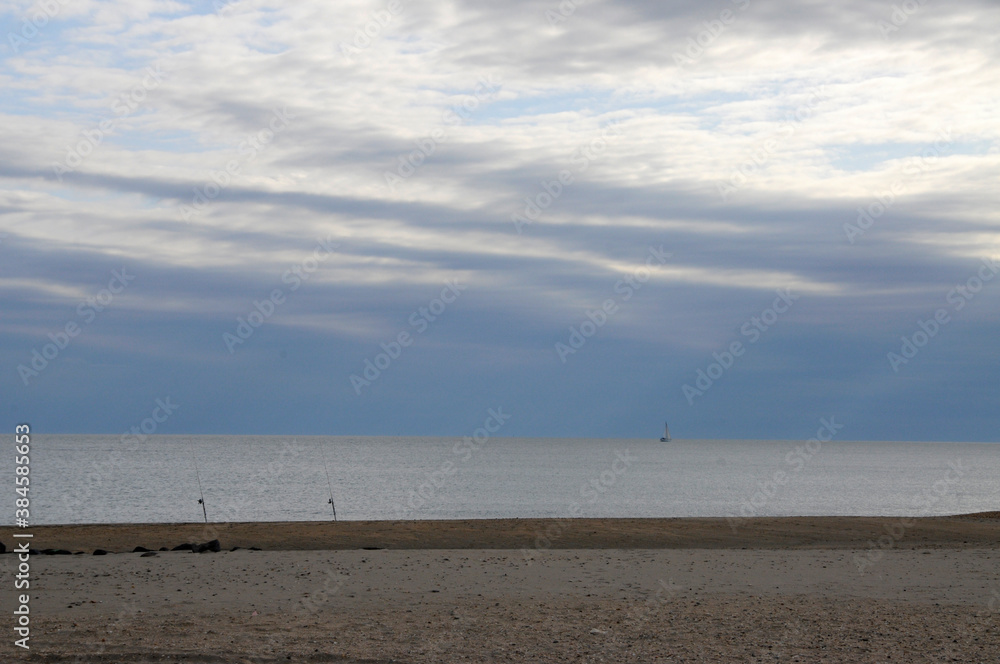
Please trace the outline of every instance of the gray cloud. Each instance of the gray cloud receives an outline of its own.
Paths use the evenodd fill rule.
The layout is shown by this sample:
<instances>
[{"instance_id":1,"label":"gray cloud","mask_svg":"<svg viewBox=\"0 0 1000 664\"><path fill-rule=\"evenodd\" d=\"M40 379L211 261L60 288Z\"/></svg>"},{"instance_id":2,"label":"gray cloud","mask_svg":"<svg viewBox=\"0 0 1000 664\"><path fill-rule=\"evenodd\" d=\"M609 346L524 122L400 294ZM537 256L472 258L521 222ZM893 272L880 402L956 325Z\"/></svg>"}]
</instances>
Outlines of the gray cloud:
<instances>
[{"instance_id":1,"label":"gray cloud","mask_svg":"<svg viewBox=\"0 0 1000 664\"><path fill-rule=\"evenodd\" d=\"M381 4L236 7L224 17L120 13L67 32L66 39L7 59L13 101L4 102L0 162L0 295L3 368L8 374L108 271L125 262L142 267L143 281L83 338L60 370L76 381L90 366L106 390L173 375L158 359L167 353L203 384L218 386L258 362L296 383L294 398L322 407L311 391L339 395L351 373L450 277L464 279L470 290L372 398L391 400L433 383L406 416L438 431L492 370L503 376L495 388L526 404L539 383L550 394L569 389L591 410L607 397L601 376L633 371L639 378L626 395L648 416L676 404L680 384L785 285L801 289L804 300L731 383L764 385L759 394L819 409L846 391L870 394L871 403L932 402L942 376L961 376L969 396L992 375L982 365L996 331L992 291L984 290L905 380L886 373L884 354L987 256L1000 254L994 188L1000 170L995 109L998 9L988 2L928 3L885 38L878 30L891 5L753 2L582 3L555 26L545 16L558 2L412 4L351 59L339 50ZM218 339L322 237L337 237L340 249L244 350L230 359ZM551 346L661 244L673 257L566 370L560 367ZM61 182L53 170L154 60L163 60L164 81ZM905 185L886 212L852 245L843 228L897 181ZM511 219L565 170L573 180L520 235ZM179 210L233 159L241 169L201 213L184 221ZM674 57L726 8L736 17L693 62L678 67ZM249 158L243 141L265 129L275 108L292 112L291 123ZM470 99L483 76L499 81L498 91L452 125L444 113ZM355 431L370 431L384 404L337 404ZM535 432L557 433L573 412L567 397L554 415L537 412ZM721 389L716 406L763 427L752 408ZM912 161L951 126L953 141L934 159L912 173ZM756 155L759 162L734 195L723 201L718 188ZM423 163L392 192L384 176L412 154ZM620 401L608 432L635 433ZM44 388L1 394L34 405L56 381ZM873 405L864 405L872 433L886 436ZM959 411L983 431L973 396ZM450 405L434 417L419 414L433 398ZM444 133L430 154L417 154L434 130ZM294 369L275 360L278 350L299 358ZM593 147L611 122L621 133ZM207 406L192 430L211 422ZM800 113L817 88L822 99ZM185 383L190 395L213 398ZM92 427L112 426L95 415Z\"/></svg>"}]
</instances>

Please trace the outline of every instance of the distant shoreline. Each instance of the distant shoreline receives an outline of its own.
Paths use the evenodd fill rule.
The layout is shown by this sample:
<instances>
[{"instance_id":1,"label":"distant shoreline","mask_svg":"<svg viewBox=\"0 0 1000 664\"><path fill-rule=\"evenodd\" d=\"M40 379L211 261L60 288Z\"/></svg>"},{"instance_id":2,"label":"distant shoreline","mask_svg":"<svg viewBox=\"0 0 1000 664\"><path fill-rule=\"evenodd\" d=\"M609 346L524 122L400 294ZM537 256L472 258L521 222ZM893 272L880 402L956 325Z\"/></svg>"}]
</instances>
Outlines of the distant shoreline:
<instances>
[{"instance_id":1,"label":"distant shoreline","mask_svg":"<svg viewBox=\"0 0 1000 664\"><path fill-rule=\"evenodd\" d=\"M848 548L997 547L1000 542L1000 511L941 517L770 517L736 518L483 519L387 521L330 521L50 525L33 527L32 549L55 549L91 553L95 548L113 552L131 552L137 546L155 550L187 543L196 544L218 539L222 549L258 547L263 550L435 549L523 549L528 556L549 549L575 549L752 548L761 549ZM0 538L9 552L13 547L12 526Z\"/></svg>"}]
</instances>

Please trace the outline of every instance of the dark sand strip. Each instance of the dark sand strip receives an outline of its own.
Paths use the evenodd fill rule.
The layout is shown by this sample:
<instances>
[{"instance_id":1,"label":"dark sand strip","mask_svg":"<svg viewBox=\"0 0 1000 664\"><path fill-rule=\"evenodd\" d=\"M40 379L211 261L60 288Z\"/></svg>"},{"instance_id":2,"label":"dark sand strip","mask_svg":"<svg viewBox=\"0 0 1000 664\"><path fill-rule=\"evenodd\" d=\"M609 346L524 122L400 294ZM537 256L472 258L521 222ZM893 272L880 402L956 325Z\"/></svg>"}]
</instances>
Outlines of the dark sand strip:
<instances>
[{"instance_id":1,"label":"dark sand strip","mask_svg":"<svg viewBox=\"0 0 1000 664\"><path fill-rule=\"evenodd\" d=\"M553 548L558 549L809 548L864 548L886 536L893 537L894 545L909 548L947 547L956 548L995 547L1000 540L1000 511L976 515L924 518L882 517L799 517L736 519L714 518L640 519L535 519L228 523L73 525L32 527L34 549L60 549L89 552L98 548L121 553L140 545L152 549L219 539L223 547L258 547L265 550L340 550L370 548L401 549L490 549ZM14 541L9 529L0 539L10 551Z\"/></svg>"}]
</instances>

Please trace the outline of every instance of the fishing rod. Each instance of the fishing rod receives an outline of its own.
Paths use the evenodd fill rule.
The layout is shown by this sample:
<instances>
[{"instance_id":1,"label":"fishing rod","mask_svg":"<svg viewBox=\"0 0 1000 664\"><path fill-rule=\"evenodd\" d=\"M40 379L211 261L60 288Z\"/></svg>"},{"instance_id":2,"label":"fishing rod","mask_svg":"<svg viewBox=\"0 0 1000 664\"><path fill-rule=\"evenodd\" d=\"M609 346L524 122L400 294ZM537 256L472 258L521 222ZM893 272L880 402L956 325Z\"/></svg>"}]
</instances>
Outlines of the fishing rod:
<instances>
[{"instance_id":1,"label":"fishing rod","mask_svg":"<svg viewBox=\"0 0 1000 664\"><path fill-rule=\"evenodd\" d=\"M193 445L189 443L189 448L194 464L196 472L196 477L199 489L200 497L198 503L202 506L205 523L207 524L207 511L203 493L197 459L193 449Z\"/></svg>"},{"instance_id":2,"label":"fishing rod","mask_svg":"<svg viewBox=\"0 0 1000 664\"><path fill-rule=\"evenodd\" d=\"M337 521L336 510L333 496L332 485L327 465L324 448L321 442L320 447L324 468L328 482L329 493L330 495L328 502L332 508L334 521Z\"/></svg>"}]
</instances>

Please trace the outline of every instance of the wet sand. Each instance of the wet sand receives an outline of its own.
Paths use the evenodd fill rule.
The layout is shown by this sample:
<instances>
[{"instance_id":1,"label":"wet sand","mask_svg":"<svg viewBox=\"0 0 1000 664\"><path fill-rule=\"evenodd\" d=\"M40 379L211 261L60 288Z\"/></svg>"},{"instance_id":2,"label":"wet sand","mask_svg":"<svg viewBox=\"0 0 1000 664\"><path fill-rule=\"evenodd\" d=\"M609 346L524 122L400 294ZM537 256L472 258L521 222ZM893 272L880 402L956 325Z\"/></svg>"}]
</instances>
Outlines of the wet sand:
<instances>
[{"instance_id":1,"label":"wet sand","mask_svg":"<svg viewBox=\"0 0 1000 664\"><path fill-rule=\"evenodd\" d=\"M888 534L900 533L907 546L992 546L1000 540L1000 512L986 514L936 518L842 517L623 519L531 519L234 523L75 525L33 527L33 548L92 552L96 548L129 553L136 545L153 549L218 539L225 548L254 546L266 550L334 550L366 548L416 549L469 548L500 549L546 547L567 549L590 548L712 548L861 547ZM10 549L14 539L6 532L0 539Z\"/></svg>"},{"instance_id":2,"label":"wet sand","mask_svg":"<svg viewBox=\"0 0 1000 664\"><path fill-rule=\"evenodd\" d=\"M265 550L193 554L189 552L32 557L32 650L28 655L5 643L11 660L105 662L354 662L537 662L775 662L1000 662L1000 518L934 519L760 519L732 525L723 520L622 520L296 524L232 524L217 531L223 547L258 545ZM204 526L112 526L35 528L35 547L82 549L94 546L118 551L203 540ZM549 548L533 548L540 533L562 523ZM15 556L0 557L11 579Z\"/></svg>"}]
</instances>

